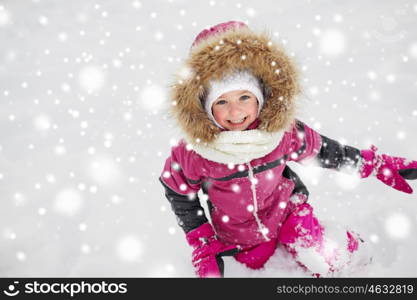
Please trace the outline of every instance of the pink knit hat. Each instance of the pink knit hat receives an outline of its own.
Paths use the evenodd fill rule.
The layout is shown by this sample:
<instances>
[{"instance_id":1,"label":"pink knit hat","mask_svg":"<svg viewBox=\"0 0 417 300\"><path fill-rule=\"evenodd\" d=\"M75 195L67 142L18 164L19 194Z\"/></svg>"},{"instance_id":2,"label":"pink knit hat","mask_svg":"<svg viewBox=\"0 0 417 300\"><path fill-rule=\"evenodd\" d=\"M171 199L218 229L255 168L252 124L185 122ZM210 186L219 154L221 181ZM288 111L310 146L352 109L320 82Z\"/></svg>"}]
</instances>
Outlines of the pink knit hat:
<instances>
[{"instance_id":1,"label":"pink knit hat","mask_svg":"<svg viewBox=\"0 0 417 300\"><path fill-rule=\"evenodd\" d=\"M239 21L231 21L227 22L221 23L200 32L195 39L191 47L192 48L198 44L202 41L205 40L210 37L216 35L216 34L225 32L231 29L242 28L240 27L247 28L249 27L244 23Z\"/></svg>"}]
</instances>

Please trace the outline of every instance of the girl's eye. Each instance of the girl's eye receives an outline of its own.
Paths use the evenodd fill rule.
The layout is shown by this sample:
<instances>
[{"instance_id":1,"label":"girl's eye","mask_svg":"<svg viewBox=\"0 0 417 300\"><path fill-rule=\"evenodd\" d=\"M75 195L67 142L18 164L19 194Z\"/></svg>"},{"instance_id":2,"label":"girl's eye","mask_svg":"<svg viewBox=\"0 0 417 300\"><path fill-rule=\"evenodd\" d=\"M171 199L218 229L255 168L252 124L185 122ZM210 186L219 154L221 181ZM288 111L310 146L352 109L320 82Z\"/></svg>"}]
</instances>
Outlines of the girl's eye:
<instances>
[{"instance_id":1,"label":"girl's eye","mask_svg":"<svg viewBox=\"0 0 417 300\"><path fill-rule=\"evenodd\" d=\"M250 96L248 95L242 95L240 98L240 100L246 100L250 98Z\"/></svg>"},{"instance_id":2,"label":"girl's eye","mask_svg":"<svg viewBox=\"0 0 417 300\"><path fill-rule=\"evenodd\" d=\"M226 101L224 100L220 100L216 102L216 105L221 105L226 104Z\"/></svg>"}]
</instances>

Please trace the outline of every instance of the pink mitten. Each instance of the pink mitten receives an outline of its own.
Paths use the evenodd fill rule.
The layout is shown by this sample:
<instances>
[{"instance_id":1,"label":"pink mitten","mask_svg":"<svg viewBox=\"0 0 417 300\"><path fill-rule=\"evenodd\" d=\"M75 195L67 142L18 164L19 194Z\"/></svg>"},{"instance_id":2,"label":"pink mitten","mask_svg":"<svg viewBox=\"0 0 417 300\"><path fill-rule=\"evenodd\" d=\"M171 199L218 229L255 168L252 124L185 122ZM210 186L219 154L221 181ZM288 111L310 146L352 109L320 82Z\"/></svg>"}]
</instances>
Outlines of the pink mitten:
<instances>
[{"instance_id":1,"label":"pink mitten","mask_svg":"<svg viewBox=\"0 0 417 300\"><path fill-rule=\"evenodd\" d=\"M363 164L360 173L362 178L368 177L372 174L376 175L377 179L390 186L400 191L411 194L413 190L408 184L405 179L417 179L417 161L406 160L405 158L391 156L384 154L381 155L376 153L377 149L373 144L370 150L362 150L361 155L363 160Z\"/></svg>"},{"instance_id":2,"label":"pink mitten","mask_svg":"<svg viewBox=\"0 0 417 300\"><path fill-rule=\"evenodd\" d=\"M186 234L186 238L190 246L194 248L192 256L192 262L197 275L202 278L209 277L223 277L224 265L222 258L222 256L231 256L238 252L237 246L233 245L227 246L216 239L215 233L210 223L204 223L204 224Z\"/></svg>"}]
</instances>

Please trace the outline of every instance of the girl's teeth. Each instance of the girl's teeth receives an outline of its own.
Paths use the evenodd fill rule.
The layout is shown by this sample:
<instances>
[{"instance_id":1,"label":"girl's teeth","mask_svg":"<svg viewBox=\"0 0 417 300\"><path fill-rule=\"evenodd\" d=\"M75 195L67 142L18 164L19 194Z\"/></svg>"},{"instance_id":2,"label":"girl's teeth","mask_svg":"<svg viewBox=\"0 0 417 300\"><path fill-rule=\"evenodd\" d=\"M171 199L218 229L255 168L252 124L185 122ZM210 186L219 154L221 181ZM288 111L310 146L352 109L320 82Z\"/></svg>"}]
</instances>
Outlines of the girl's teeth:
<instances>
[{"instance_id":1,"label":"girl's teeth","mask_svg":"<svg viewBox=\"0 0 417 300\"><path fill-rule=\"evenodd\" d=\"M243 119L234 121L230 120L231 123L236 123L234 124L242 123L245 119L244 117Z\"/></svg>"}]
</instances>

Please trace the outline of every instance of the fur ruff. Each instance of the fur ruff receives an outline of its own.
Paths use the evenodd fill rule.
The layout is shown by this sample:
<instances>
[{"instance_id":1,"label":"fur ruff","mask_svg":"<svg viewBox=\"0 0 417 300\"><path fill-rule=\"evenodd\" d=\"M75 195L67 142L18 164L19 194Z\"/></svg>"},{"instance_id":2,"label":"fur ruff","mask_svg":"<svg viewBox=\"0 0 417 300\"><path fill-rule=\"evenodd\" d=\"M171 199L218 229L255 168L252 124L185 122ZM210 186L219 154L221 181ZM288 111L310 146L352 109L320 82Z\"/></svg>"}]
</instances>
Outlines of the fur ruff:
<instances>
[{"instance_id":1,"label":"fur ruff","mask_svg":"<svg viewBox=\"0 0 417 300\"><path fill-rule=\"evenodd\" d=\"M191 49L191 53L180 73L176 75L176 82L171 86L172 112L179 125L186 134L189 140L206 143L211 143L217 138L221 131L209 118L201 101L205 96L208 82L213 79L218 80L234 71L247 69L260 79L264 89L265 103L259 116L260 124L258 129L271 133L287 129L294 122L295 106L295 99L300 91L298 83L298 73L294 64L281 47L274 43L267 34L257 34L246 28L237 28L208 38Z\"/></svg>"}]
</instances>

